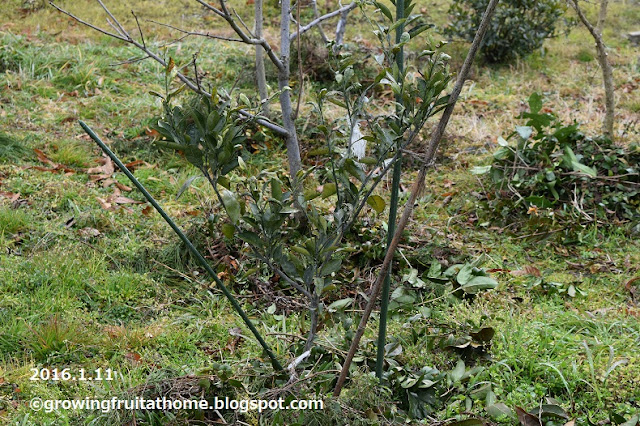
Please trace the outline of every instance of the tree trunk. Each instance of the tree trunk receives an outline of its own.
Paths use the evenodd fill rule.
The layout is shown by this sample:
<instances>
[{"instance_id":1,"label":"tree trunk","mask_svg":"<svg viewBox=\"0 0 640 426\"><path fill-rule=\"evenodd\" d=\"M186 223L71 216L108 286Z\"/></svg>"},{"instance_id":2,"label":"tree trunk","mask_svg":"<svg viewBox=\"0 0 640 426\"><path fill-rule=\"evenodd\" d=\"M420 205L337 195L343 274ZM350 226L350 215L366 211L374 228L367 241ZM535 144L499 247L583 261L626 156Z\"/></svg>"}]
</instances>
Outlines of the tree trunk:
<instances>
[{"instance_id":1,"label":"tree trunk","mask_svg":"<svg viewBox=\"0 0 640 426\"><path fill-rule=\"evenodd\" d=\"M606 20L607 10L609 0L601 0L599 14L597 23L596 28L599 34L602 35L605 21Z\"/></svg>"},{"instance_id":2,"label":"tree trunk","mask_svg":"<svg viewBox=\"0 0 640 426\"><path fill-rule=\"evenodd\" d=\"M263 104L262 108L264 114L268 116L269 114L268 94L267 87L264 60L264 50L262 46L256 44L255 49L256 81L259 93L260 99ZM255 37L259 39L263 38L263 0L255 0Z\"/></svg>"},{"instance_id":3,"label":"tree trunk","mask_svg":"<svg viewBox=\"0 0 640 426\"><path fill-rule=\"evenodd\" d=\"M278 74L278 82L281 93L280 98L283 120L283 126L287 131L286 143L290 174L292 178L292 183L297 189L296 174L301 168L301 162L300 151L295 124L292 116L291 89L289 88L290 76L290 45L291 41L290 28L290 21L291 5L290 0L282 0L281 5L281 38L280 59L283 65Z\"/></svg>"},{"instance_id":4,"label":"tree trunk","mask_svg":"<svg viewBox=\"0 0 640 426\"><path fill-rule=\"evenodd\" d=\"M569 0L571 4L574 8L580 20L594 38L597 52L597 58L602 70L603 76L603 83L605 91L605 115L602 128L605 135L612 139L614 138L614 134L613 130L614 126L615 102L615 98L613 78L613 69L608 59L608 56L601 32L598 28L594 28L584 15L576 0ZM608 0L602 0L598 21L598 25L602 27L606 16L606 9Z\"/></svg>"}]
</instances>

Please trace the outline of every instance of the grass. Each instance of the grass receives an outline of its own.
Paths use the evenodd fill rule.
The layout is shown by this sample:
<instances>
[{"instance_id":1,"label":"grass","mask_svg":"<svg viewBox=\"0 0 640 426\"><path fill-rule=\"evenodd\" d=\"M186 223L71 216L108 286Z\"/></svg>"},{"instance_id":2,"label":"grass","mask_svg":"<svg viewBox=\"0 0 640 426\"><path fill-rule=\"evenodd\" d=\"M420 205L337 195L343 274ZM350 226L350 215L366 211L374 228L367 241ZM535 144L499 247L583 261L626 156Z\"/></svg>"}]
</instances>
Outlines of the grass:
<instances>
[{"instance_id":1,"label":"grass","mask_svg":"<svg viewBox=\"0 0 640 426\"><path fill-rule=\"evenodd\" d=\"M254 391L261 380L270 380L258 346L251 338L235 340L230 330L240 326L243 335L250 334L157 214L145 214L144 204L128 204L106 211L99 202L114 194L116 182L93 181L85 169L99 166L101 155L76 124L78 118L87 121L124 161L145 160L134 172L204 252L223 239L215 228L210 230L208 216L217 210L205 180L198 180L177 200L175 196L184 181L196 173L181 156L158 151L145 131L161 107L149 90L164 92L163 69L150 61L120 64L138 52L70 22L47 7L28 9L15 0L0 13L0 88L0 363L0 422L11 424L124 424L132 413L33 412L26 406L30 398L57 399L134 394L144 383L160 387L170 381L217 368L214 362L231 367L233 375ZM534 90L543 93L547 104L565 120L579 120L585 133L598 133L603 112L600 73L587 32L577 27L569 35L546 42L544 51L499 68L476 65L448 131L438 173L431 174L407 238L406 263L399 261L398 280L411 266L425 272L434 257L451 263L482 258L484 268L516 270L531 264L540 270L545 281L581 289L574 297L537 284L533 278L495 272L500 287L469 302L440 297L426 290L418 293L415 305L393 313L388 334L404 348L396 360L414 372L427 365L451 372L460 357L455 351L439 348L425 350L432 342L435 328L447 323L453 336L465 336L474 326L493 327L496 333L486 357L466 361L483 367L448 405L433 413L434 419L463 418L469 413L486 417L485 402L469 390L489 382L497 401L512 407L534 407L553 396L578 424L607 420L611 411L628 418L638 413L640 314L624 285L639 274L640 243L616 229L585 230L581 243L565 247L551 239L537 242L472 222L479 183L467 169L485 163L498 135L506 136L515 127L522 104ZM262 270L255 279L241 277L254 265L241 263L232 280L221 261L217 267L283 361L292 359L298 344L294 337L307 329L303 315L259 288L271 278ZM637 55L623 36L640 18L630 2L612 2L605 36L611 46L617 84L631 89L617 91L619 142L638 142ZM249 92L252 84L247 48L189 39L164 51L179 64L187 64L196 49L202 65L220 84ZM377 422L393 411L390 391L377 389L363 362L342 398L315 419L319 424ZM170 31L146 21L150 19L216 30L225 28L195 7L184 9L175 1L160 9L143 0L136 2L148 42L158 46L169 40ZM68 382L30 381L31 368L112 368L121 378L100 387ZM342 283L345 290L366 291L381 251L374 241L362 258L362 269L346 271L351 280ZM247 167L285 169L285 157L281 141L267 137ZM341 320L321 331L318 344L330 352L344 343ZM105 22L95 2L60 2L95 23ZM369 45L362 20L355 16L345 39ZM439 28L446 23L446 0L430 2L430 18ZM138 424L170 424L169 417L161 413L138 413ZM135 27L128 6L114 3L114 11L130 29ZM68 170L49 171L33 149L41 150L52 163L64 165ZM365 336L364 353L373 354L376 331L372 325ZM218 394L242 395L249 392L223 383ZM448 48L455 61L465 53L466 46L453 42ZM311 109L303 101L300 123L303 127ZM219 254L226 261L242 255L233 251ZM430 314L414 318L420 307L429 308ZM122 195L139 200L139 193L122 190ZM121 174L113 175L119 184L130 185ZM313 146L313 140L302 140L304 150ZM373 235L383 227L374 225L367 235ZM259 419L252 415L244 419L257 424ZM610 371L612 362L627 360Z\"/></svg>"}]
</instances>

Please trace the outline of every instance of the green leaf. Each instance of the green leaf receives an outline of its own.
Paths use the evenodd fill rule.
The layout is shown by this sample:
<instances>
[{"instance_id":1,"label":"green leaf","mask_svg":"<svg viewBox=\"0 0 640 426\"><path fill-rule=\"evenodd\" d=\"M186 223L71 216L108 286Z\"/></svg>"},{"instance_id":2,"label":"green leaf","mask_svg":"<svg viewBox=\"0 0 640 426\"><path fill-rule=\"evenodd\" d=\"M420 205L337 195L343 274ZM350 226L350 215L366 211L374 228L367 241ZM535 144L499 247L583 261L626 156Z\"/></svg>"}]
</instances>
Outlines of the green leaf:
<instances>
[{"instance_id":1,"label":"green leaf","mask_svg":"<svg viewBox=\"0 0 640 426\"><path fill-rule=\"evenodd\" d=\"M449 373L452 381L457 383L461 379L465 372L465 364L463 360L458 360L458 361L455 368Z\"/></svg>"},{"instance_id":2,"label":"green leaf","mask_svg":"<svg viewBox=\"0 0 640 426\"><path fill-rule=\"evenodd\" d=\"M386 204L383 198L378 195L371 195L367 200L367 204L369 204L377 213L381 213L385 210Z\"/></svg>"},{"instance_id":3,"label":"green leaf","mask_svg":"<svg viewBox=\"0 0 640 426\"><path fill-rule=\"evenodd\" d=\"M499 419L504 416L511 418L515 417L514 416L513 410L504 403L497 403L487 406L485 409L488 415L495 420Z\"/></svg>"},{"instance_id":4,"label":"green leaf","mask_svg":"<svg viewBox=\"0 0 640 426\"><path fill-rule=\"evenodd\" d=\"M596 169L587 166L579 162L573 151L569 146L565 146L564 150L565 154L564 159L570 164L574 171L581 172L591 177L596 177L597 173Z\"/></svg>"},{"instance_id":5,"label":"green leaf","mask_svg":"<svg viewBox=\"0 0 640 426\"><path fill-rule=\"evenodd\" d=\"M233 236L235 232L235 228L232 224L226 223L222 225L222 232L224 236L230 239L234 237Z\"/></svg>"},{"instance_id":6,"label":"green leaf","mask_svg":"<svg viewBox=\"0 0 640 426\"><path fill-rule=\"evenodd\" d=\"M250 231L245 231L238 234L238 237L242 240L250 244L251 245L258 247L262 247L263 245L262 241L259 236L255 233Z\"/></svg>"},{"instance_id":7,"label":"green leaf","mask_svg":"<svg viewBox=\"0 0 640 426\"><path fill-rule=\"evenodd\" d=\"M275 178L273 178L270 183L272 195L273 198L281 202L283 198L282 186L279 180Z\"/></svg>"},{"instance_id":8,"label":"green leaf","mask_svg":"<svg viewBox=\"0 0 640 426\"><path fill-rule=\"evenodd\" d=\"M230 191L225 189L221 194L224 207L230 219L234 225L238 223L240 216L240 205L237 200L234 193Z\"/></svg>"},{"instance_id":9,"label":"green leaf","mask_svg":"<svg viewBox=\"0 0 640 426\"><path fill-rule=\"evenodd\" d=\"M498 286L498 282L491 277L481 276L474 277L465 284L460 286L462 290L469 294L475 294L482 290L494 289Z\"/></svg>"},{"instance_id":10,"label":"green leaf","mask_svg":"<svg viewBox=\"0 0 640 426\"><path fill-rule=\"evenodd\" d=\"M320 271L319 275L324 277L336 272L340 269L342 263L342 259L333 259L323 265Z\"/></svg>"},{"instance_id":11,"label":"green leaf","mask_svg":"<svg viewBox=\"0 0 640 426\"><path fill-rule=\"evenodd\" d=\"M374 3L386 17L391 21L395 20L394 19L392 14L390 10L383 4L379 2L375 1Z\"/></svg>"},{"instance_id":12,"label":"green leaf","mask_svg":"<svg viewBox=\"0 0 640 426\"><path fill-rule=\"evenodd\" d=\"M350 306L353 301L353 298L344 298L346 299L341 299L330 304L326 309L330 312L334 312L343 310L347 307Z\"/></svg>"},{"instance_id":13,"label":"green leaf","mask_svg":"<svg viewBox=\"0 0 640 426\"><path fill-rule=\"evenodd\" d=\"M490 165L486 166L478 166L474 167L470 170L473 175L482 175L488 173L491 169L492 166Z\"/></svg>"},{"instance_id":14,"label":"green leaf","mask_svg":"<svg viewBox=\"0 0 640 426\"><path fill-rule=\"evenodd\" d=\"M533 131L531 127L529 126L516 126L516 131L520 136L523 140L527 140L531 136Z\"/></svg>"},{"instance_id":15,"label":"green leaf","mask_svg":"<svg viewBox=\"0 0 640 426\"><path fill-rule=\"evenodd\" d=\"M471 279L473 275L473 267L471 264L467 263L462 266L457 274L456 279L457 282L461 285L467 284Z\"/></svg>"},{"instance_id":16,"label":"green leaf","mask_svg":"<svg viewBox=\"0 0 640 426\"><path fill-rule=\"evenodd\" d=\"M322 194L321 192L322 198L327 198L332 195L336 194L337 190L336 184L334 183L328 183L323 186Z\"/></svg>"},{"instance_id":17,"label":"green leaf","mask_svg":"<svg viewBox=\"0 0 640 426\"><path fill-rule=\"evenodd\" d=\"M193 176L186 180L181 187L176 196L176 200L187 190L195 179L202 177L198 175L197 176Z\"/></svg>"},{"instance_id":18,"label":"green leaf","mask_svg":"<svg viewBox=\"0 0 640 426\"><path fill-rule=\"evenodd\" d=\"M537 92L533 92L530 96L528 101L531 113L538 114L542 107L542 98Z\"/></svg>"}]
</instances>

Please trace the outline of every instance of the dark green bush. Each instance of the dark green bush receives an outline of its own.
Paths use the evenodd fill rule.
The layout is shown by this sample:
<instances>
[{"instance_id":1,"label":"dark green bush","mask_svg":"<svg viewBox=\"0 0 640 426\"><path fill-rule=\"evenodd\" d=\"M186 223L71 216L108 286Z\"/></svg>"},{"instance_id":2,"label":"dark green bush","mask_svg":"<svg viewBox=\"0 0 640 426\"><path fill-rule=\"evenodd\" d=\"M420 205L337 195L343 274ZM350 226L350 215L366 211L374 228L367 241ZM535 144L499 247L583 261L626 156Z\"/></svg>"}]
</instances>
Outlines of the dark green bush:
<instances>
[{"instance_id":1,"label":"dark green bush","mask_svg":"<svg viewBox=\"0 0 640 426\"><path fill-rule=\"evenodd\" d=\"M565 0L503 0L498 5L481 47L481 52L486 60L491 63L505 63L519 56L526 56L542 46L544 40L556 35L557 25L566 8ZM444 30L448 36L457 36L469 41L472 41L489 0L454 0L449 10L452 20L451 24Z\"/></svg>"},{"instance_id":2,"label":"dark green bush","mask_svg":"<svg viewBox=\"0 0 640 426\"><path fill-rule=\"evenodd\" d=\"M480 215L487 215L489 220L499 219L508 223L514 223L524 215L528 215L530 224L537 228L573 231L590 224L621 226L626 223L637 229L640 224L640 146L633 144L627 147L615 145L606 137L589 137L580 132L578 124L564 125L554 114L542 112L542 102L540 96L534 93L529 100L531 112L522 114L521 118L527 119L526 126L517 126L515 131L506 139L499 138L500 147L493 155L491 166L477 167L472 171L476 174L486 174L490 185Z\"/></svg>"}]
</instances>

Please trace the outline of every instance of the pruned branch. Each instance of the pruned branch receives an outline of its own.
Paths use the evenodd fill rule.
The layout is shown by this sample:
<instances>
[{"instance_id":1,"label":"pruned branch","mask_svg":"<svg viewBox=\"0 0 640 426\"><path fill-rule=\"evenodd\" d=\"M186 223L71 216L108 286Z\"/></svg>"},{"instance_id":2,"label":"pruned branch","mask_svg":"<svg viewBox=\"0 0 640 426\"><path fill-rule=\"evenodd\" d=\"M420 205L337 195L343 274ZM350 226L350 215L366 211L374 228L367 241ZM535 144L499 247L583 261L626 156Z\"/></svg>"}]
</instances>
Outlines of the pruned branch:
<instances>
[{"instance_id":1,"label":"pruned branch","mask_svg":"<svg viewBox=\"0 0 640 426\"><path fill-rule=\"evenodd\" d=\"M302 34L308 31L317 25L326 20L350 11L358 5L354 2L346 6L344 6L336 10L321 16L315 19L308 24L304 26L300 27L300 29L291 35L290 38L292 40L296 38Z\"/></svg>"},{"instance_id":2,"label":"pruned branch","mask_svg":"<svg viewBox=\"0 0 640 426\"><path fill-rule=\"evenodd\" d=\"M349 371L353 359L365 330L369 318L377 301L383 282L392 262L394 255L407 224L412 214L416 200L423 186L428 168L432 166L435 153L441 140L463 86L468 76L474 59L499 0L490 0L463 65L461 69L449 99L449 102L429 142L425 156L425 161L411 189L410 195L398 224L392 240L388 247L382 266L372 287L370 297L362 316L344 363L333 393L335 397L339 396Z\"/></svg>"}]
</instances>

